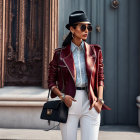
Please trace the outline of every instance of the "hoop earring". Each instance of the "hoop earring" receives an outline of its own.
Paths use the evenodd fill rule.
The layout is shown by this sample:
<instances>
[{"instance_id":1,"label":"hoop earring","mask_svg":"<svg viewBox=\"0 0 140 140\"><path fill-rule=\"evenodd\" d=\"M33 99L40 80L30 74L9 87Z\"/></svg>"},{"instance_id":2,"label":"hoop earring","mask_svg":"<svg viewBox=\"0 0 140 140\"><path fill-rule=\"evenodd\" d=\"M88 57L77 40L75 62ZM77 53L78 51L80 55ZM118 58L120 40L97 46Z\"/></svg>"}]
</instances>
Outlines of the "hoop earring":
<instances>
[{"instance_id":1,"label":"hoop earring","mask_svg":"<svg viewBox=\"0 0 140 140\"><path fill-rule=\"evenodd\" d=\"M74 34L72 32L72 38L74 38Z\"/></svg>"}]
</instances>

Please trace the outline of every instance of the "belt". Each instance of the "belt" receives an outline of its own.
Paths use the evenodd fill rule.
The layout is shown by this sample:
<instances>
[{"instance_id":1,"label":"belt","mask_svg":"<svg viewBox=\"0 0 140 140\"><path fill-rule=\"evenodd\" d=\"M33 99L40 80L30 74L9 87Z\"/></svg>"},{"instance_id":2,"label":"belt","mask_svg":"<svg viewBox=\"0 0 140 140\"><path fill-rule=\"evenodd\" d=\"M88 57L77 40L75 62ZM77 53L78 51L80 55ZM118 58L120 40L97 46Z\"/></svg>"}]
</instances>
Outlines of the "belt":
<instances>
[{"instance_id":1,"label":"belt","mask_svg":"<svg viewBox=\"0 0 140 140\"><path fill-rule=\"evenodd\" d=\"M87 85L86 87L76 87L77 90L86 90L87 89Z\"/></svg>"}]
</instances>

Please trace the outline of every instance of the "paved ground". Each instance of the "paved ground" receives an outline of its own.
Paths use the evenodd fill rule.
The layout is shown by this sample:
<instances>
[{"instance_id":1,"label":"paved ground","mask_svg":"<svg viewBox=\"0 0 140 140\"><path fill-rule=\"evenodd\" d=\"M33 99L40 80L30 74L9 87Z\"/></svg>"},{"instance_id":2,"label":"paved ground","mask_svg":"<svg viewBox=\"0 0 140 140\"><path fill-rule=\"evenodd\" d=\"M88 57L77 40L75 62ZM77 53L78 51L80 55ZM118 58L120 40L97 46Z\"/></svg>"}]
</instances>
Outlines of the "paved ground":
<instances>
[{"instance_id":1,"label":"paved ground","mask_svg":"<svg viewBox=\"0 0 140 140\"><path fill-rule=\"evenodd\" d=\"M14 129L0 128L0 139L3 140L7 139L12 140L12 139L17 140L61 140L61 134L60 130L53 130L47 131L43 130L29 129ZM139 128L136 126L124 126L116 125L112 126L107 125L105 126L100 126L99 139L100 140L140 140L140 128ZM76 140L80 140L80 131L78 128L78 136L77 134L78 139Z\"/></svg>"}]
</instances>

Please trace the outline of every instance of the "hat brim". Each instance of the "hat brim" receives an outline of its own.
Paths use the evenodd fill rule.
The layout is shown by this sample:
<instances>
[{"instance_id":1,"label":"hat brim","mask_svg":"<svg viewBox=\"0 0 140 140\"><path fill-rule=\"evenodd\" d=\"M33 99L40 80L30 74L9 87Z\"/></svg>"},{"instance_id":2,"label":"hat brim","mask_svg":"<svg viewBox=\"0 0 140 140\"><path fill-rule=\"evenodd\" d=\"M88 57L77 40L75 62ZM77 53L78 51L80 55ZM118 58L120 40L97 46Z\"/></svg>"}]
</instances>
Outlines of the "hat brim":
<instances>
[{"instance_id":1,"label":"hat brim","mask_svg":"<svg viewBox=\"0 0 140 140\"><path fill-rule=\"evenodd\" d=\"M81 22L76 22L75 24L81 23L90 24L92 24L88 21L83 21ZM70 29L70 24L68 24L65 26L69 31Z\"/></svg>"}]
</instances>

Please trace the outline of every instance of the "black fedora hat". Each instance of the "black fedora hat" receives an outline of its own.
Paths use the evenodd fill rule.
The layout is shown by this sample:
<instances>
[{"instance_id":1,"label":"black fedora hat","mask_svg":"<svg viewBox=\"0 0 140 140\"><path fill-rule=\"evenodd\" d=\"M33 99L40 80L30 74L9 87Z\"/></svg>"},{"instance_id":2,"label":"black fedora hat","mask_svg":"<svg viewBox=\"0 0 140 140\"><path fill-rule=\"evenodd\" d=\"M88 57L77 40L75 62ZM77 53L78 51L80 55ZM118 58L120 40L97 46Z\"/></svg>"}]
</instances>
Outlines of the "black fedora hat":
<instances>
[{"instance_id":1,"label":"black fedora hat","mask_svg":"<svg viewBox=\"0 0 140 140\"><path fill-rule=\"evenodd\" d=\"M90 24L90 22L87 17L85 13L82 11L76 11L72 12L69 16L69 22L66 26L66 27L69 31L70 27L71 26L76 23L81 22L86 22Z\"/></svg>"}]
</instances>

